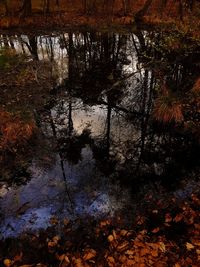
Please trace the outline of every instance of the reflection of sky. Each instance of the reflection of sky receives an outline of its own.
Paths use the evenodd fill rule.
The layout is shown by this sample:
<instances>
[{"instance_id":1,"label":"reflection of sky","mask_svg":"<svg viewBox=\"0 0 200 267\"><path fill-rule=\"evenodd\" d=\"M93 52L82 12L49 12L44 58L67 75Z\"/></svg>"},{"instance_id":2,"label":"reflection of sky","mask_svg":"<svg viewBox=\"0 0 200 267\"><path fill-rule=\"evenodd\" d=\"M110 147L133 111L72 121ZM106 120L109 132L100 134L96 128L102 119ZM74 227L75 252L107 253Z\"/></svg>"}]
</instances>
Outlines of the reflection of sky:
<instances>
[{"instance_id":1,"label":"reflection of sky","mask_svg":"<svg viewBox=\"0 0 200 267\"><path fill-rule=\"evenodd\" d=\"M69 218L71 219L87 215L94 216L112 215L118 210L123 209L125 204L128 200L127 196L125 192L119 196L114 193L120 189L108 182L96 168L92 153L88 146L82 150L82 160L75 166L65 162L64 167L67 180L66 183L64 182L59 157L56 163L51 169L42 169L33 163L31 167L32 173L32 179L25 185L15 188L10 188L0 201L0 206L4 213L4 218L0 227L0 231L3 236L13 236L27 230L32 230L42 228L48 225L51 217L55 215L58 218ZM68 195L69 193L72 204L69 200Z\"/></svg>"},{"instance_id":2,"label":"reflection of sky","mask_svg":"<svg viewBox=\"0 0 200 267\"><path fill-rule=\"evenodd\" d=\"M30 229L39 229L48 225L50 217L54 215L60 218L72 218L82 217L86 215L93 216L113 215L122 210L129 210L131 213L130 205L135 206L139 203L130 203L131 196L130 192L123 189L116 183L112 183L110 177L105 177L98 169L91 150L88 145L81 150L82 158L75 166L66 161L64 163L64 167L66 178L66 183L64 180L59 155L57 155L56 163L50 168L46 169L42 167L42 163L35 160L30 168L32 173L32 179L25 185L15 188L13 187L8 190L3 186L0 190L0 208L4 218L0 227L0 231L5 236L14 235ZM70 99L61 96L55 107L51 109L51 114L55 125L58 132L66 129L68 123L69 101L72 101L72 117L74 133L79 136L85 128L91 129L91 136L94 142L106 139L107 123L107 104L89 106L83 103L82 100L75 98ZM110 123L110 154L114 155L120 165L127 156L127 150L133 147L133 142L138 140L140 133L135 124L127 121L127 114L112 107ZM122 66L123 74L128 74L138 71L136 75L127 80L123 86L123 99L117 105L125 108L129 110L140 110L142 86L144 77L144 69L139 70L137 54L130 38L135 38L136 47L140 47L136 36L133 33L128 39L126 49L127 63ZM68 76L68 57L67 50L60 47L60 37L41 36L37 37L38 49L38 55L40 60L51 61L51 47L53 52L53 58L52 67L53 73L60 83ZM12 37L16 53L25 53L31 55L26 44L29 42L27 36L21 35L21 42L18 36ZM84 39L82 34L73 34L73 40L75 45L83 44ZM42 125L43 131L47 137L52 134L50 125L45 120ZM185 191L179 190L175 193L181 197L190 192L191 187L187 187ZM68 34L64 34L66 41L68 41ZM150 82L151 73L150 70L148 73ZM107 101L106 95L103 99ZM90 55L86 52L86 56ZM71 203L68 194L70 195Z\"/></svg>"},{"instance_id":3,"label":"reflection of sky","mask_svg":"<svg viewBox=\"0 0 200 267\"><path fill-rule=\"evenodd\" d=\"M88 215L93 216L102 216L106 214L111 215L129 205L129 196L128 192L122 191L119 186L103 176L97 168L92 152L89 147L82 148L82 159L78 164L73 165L65 161L64 165L65 173L67 180L65 184L58 154L56 164L49 169L44 169L38 166L36 161L31 165L32 178L27 184L16 188L11 188L6 192L4 187L4 195L0 202L0 206L3 211L4 219L2 223L1 232L6 236L13 235L29 229L37 229L48 225L50 217L54 215L64 217L71 218ZM103 105L90 106L83 104L81 100L73 98L72 103L72 116L74 131L80 135L85 128L91 129L91 134L92 138L101 139L105 137L107 124L107 107ZM39 60L51 60L51 47L53 54L53 60L52 64L54 74L60 82L67 76L68 70L68 60L67 49L60 49L60 37L55 37L41 36L37 38ZM132 140L138 138L138 134L133 125L126 122L125 118L113 109L111 119L111 127L110 136L112 153L122 155L125 150L125 141ZM51 110L51 114L58 132L67 126L68 100L62 102L62 111L59 105ZM137 57L134 49L129 41L129 46L127 52L128 62L123 67L123 72L128 74L137 70ZM22 35L20 39L16 36L12 38L16 52L31 55L26 44L29 42L27 36ZM131 78L131 86L127 86L127 92L126 96L129 101L135 96L132 89L136 79ZM77 34L73 36L74 45L83 44L83 35ZM44 127L51 133L51 128L48 124L44 123ZM66 190L69 191L73 204L72 206L70 202ZM68 41L68 34L65 34L66 41ZM124 102L127 105L126 99Z\"/></svg>"}]
</instances>

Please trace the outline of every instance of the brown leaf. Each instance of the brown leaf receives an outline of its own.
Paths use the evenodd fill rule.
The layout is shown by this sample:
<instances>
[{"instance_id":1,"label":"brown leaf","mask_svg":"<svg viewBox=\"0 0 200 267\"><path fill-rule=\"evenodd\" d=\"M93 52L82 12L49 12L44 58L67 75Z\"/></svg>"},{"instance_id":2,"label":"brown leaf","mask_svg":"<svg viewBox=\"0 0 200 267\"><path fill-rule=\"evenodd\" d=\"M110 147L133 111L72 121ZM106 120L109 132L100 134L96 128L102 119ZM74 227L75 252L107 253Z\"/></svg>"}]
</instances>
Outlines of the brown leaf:
<instances>
[{"instance_id":1,"label":"brown leaf","mask_svg":"<svg viewBox=\"0 0 200 267\"><path fill-rule=\"evenodd\" d=\"M183 219L183 215L181 214L177 214L175 218L174 219L175 222L178 222L182 220Z\"/></svg>"},{"instance_id":2,"label":"brown leaf","mask_svg":"<svg viewBox=\"0 0 200 267\"><path fill-rule=\"evenodd\" d=\"M127 249L129 245L129 243L130 242L126 241L124 242L117 247L117 250L121 252Z\"/></svg>"},{"instance_id":3,"label":"brown leaf","mask_svg":"<svg viewBox=\"0 0 200 267\"><path fill-rule=\"evenodd\" d=\"M13 262L9 259L5 259L3 263L4 263L4 266L9 267L11 266Z\"/></svg>"},{"instance_id":4,"label":"brown leaf","mask_svg":"<svg viewBox=\"0 0 200 267\"><path fill-rule=\"evenodd\" d=\"M114 239L113 235L109 235L108 237L108 241L111 242L115 241L114 240Z\"/></svg>"},{"instance_id":5,"label":"brown leaf","mask_svg":"<svg viewBox=\"0 0 200 267\"><path fill-rule=\"evenodd\" d=\"M85 261L90 260L95 257L96 257L96 253L97 254L95 250L91 249L89 250L84 254L83 258Z\"/></svg>"},{"instance_id":6,"label":"brown leaf","mask_svg":"<svg viewBox=\"0 0 200 267\"><path fill-rule=\"evenodd\" d=\"M151 250L151 255L154 257L158 257L158 251L157 250L153 250L152 252Z\"/></svg>"},{"instance_id":7,"label":"brown leaf","mask_svg":"<svg viewBox=\"0 0 200 267\"><path fill-rule=\"evenodd\" d=\"M168 212L165 216L165 223L168 223L172 221L172 218L170 214Z\"/></svg>"},{"instance_id":8,"label":"brown leaf","mask_svg":"<svg viewBox=\"0 0 200 267\"><path fill-rule=\"evenodd\" d=\"M156 233L160 231L160 228L158 227L154 229L153 228L152 233Z\"/></svg>"},{"instance_id":9,"label":"brown leaf","mask_svg":"<svg viewBox=\"0 0 200 267\"><path fill-rule=\"evenodd\" d=\"M72 266L77 267L85 267L84 263L81 258L77 258L79 259L73 259L73 263L74 265Z\"/></svg>"},{"instance_id":10,"label":"brown leaf","mask_svg":"<svg viewBox=\"0 0 200 267\"><path fill-rule=\"evenodd\" d=\"M115 260L112 256L108 256L110 257L107 257L107 260L109 267L115 267L116 265L115 264Z\"/></svg>"},{"instance_id":11,"label":"brown leaf","mask_svg":"<svg viewBox=\"0 0 200 267\"><path fill-rule=\"evenodd\" d=\"M152 213L157 214L158 214L158 210L153 210Z\"/></svg>"},{"instance_id":12,"label":"brown leaf","mask_svg":"<svg viewBox=\"0 0 200 267\"><path fill-rule=\"evenodd\" d=\"M132 255L136 252L133 250L128 250L124 253L127 255Z\"/></svg>"},{"instance_id":13,"label":"brown leaf","mask_svg":"<svg viewBox=\"0 0 200 267\"><path fill-rule=\"evenodd\" d=\"M23 253L21 251L19 255L18 253L14 258L14 260L13 258L14 262L21 261L22 259Z\"/></svg>"},{"instance_id":14,"label":"brown leaf","mask_svg":"<svg viewBox=\"0 0 200 267\"><path fill-rule=\"evenodd\" d=\"M128 233L128 231L126 230L121 230L120 233L121 236L126 236Z\"/></svg>"},{"instance_id":15,"label":"brown leaf","mask_svg":"<svg viewBox=\"0 0 200 267\"><path fill-rule=\"evenodd\" d=\"M159 249L163 252L167 251L166 250L165 244L163 242L159 242Z\"/></svg>"},{"instance_id":16,"label":"brown leaf","mask_svg":"<svg viewBox=\"0 0 200 267\"><path fill-rule=\"evenodd\" d=\"M143 248L142 250L141 248L140 254L142 257L148 254L149 254L149 249L145 248Z\"/></svg>"},{"instance_id":17,"label":"brown leaf","mask_svg":"<svg viewBox=\"0 0 200 267\"><path fill-rule=\"evenodd\" d=\"M136 263L133 259L128 259L126 262L126 266L130 266L131 267L135 266L135 262ZM140 266L142 267L141 264Z\"/></svg>"},{"instance_id":18,"label":"brown leaf","mask_svg":"<svg viewBox=\"0 0 200 267\"><path fill-rule=\"evenodd\" d=\"M188 249L189 251L193 249L194 249L194 248L193 244L192 244L188 242L186 244L187 251Z\"/></svg>"}]
</instances>

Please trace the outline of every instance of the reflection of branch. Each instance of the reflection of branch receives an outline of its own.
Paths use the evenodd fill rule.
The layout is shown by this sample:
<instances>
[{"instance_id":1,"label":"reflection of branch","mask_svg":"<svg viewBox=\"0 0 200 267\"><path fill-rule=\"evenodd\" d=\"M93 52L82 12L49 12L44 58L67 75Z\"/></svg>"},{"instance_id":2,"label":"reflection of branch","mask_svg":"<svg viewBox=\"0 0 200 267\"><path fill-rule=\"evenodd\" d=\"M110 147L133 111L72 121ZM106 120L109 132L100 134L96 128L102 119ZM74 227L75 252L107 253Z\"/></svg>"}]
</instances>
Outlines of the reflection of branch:
<instances>
[{"instance_id":1,"label":"reflection of branch","mask_svg":"<svg viewBox=\"0 0 200 267\"><path fill-rule=\"evenodd\" d=\"M73 206L74 206L70 195L69 190L67 186L67 178L65 172L64 166L64 162L63 157L61 152L59 152L60 162L62 173L65 184L65 189L70 203L72 211L73 211ZM56 128L54 123L53 120L52 116L51 115L51 111L49 114L50 119L50 123L53 133L55 139L58 144L57 135Z\"/></svg>"},{"instance_id":2,"label":"reflection of branch","mask_svg":"<svg viewBox=\"0 0 200 267\"><path fill-rule=\"evenodd\" d=\"M122 111L122 112L131 114L141 116L146 116L147 114L143 112L141 112L134 110L129 110L123 107L122 107L115 105L111 104L113 105L111 107L117 110ZM101 100L103 101L97 101L96 104L101 105L111 105L105 101Z\"/></svg>"},{"instance_id":3,"label":"reflection of branch","mask_svg":"<svg viewBox=\"0 0 200 267\"><path fill-rule=\"evenodd\" d=\"M118 86L126 80L130 78L141 71L141 69L137 70L137 71L130 74L124 77L120 80L116 82L107 90L105 91L108 92L112 90L116 87Z\"/></svg>"}]
</instances>

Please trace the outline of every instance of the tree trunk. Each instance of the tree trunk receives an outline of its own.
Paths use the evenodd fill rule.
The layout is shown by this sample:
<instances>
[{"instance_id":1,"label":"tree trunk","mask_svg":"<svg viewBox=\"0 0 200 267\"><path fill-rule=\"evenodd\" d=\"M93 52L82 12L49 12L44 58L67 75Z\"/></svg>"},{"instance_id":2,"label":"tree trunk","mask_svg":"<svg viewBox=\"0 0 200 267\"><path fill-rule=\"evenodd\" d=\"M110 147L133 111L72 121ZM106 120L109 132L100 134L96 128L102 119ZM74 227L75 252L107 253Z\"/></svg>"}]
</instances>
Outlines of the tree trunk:
<instances>
[{"instance_id":1,"label":"tree trunk","mask_svg":"<svg viewBox=\"0 0 200 267\"><path fill-rule=\"evenodd\" d=\"M143 8L139 10L135 15L135 20L138 21L142 20L143 17L146 13L151 5L153 1L154 0L146 0L146 1L143 7L141 7Z\"/></svg>"},{"instance_id":2,"label":"tree trunk","mask_svg":"<svg viewBox=\"0 0 200 267\"><path fill-rule=\"evenodd\" d=\"M31 16L32 10L32 4L31 0L23 0L22 12L22 16L25 17L29 16L30 14Z\"/></svg>"}]
</instances>

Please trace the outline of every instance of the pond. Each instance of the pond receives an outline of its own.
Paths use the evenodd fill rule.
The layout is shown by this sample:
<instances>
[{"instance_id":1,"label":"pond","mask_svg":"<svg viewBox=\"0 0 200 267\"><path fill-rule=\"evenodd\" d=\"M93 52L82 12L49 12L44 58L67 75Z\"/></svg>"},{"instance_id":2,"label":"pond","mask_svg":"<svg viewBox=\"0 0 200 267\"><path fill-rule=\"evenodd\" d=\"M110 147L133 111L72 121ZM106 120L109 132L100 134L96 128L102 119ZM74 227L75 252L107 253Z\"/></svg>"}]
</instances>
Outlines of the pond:
<instances>
[{"instance_id":1,"label":"pond","mask_svg":"<svg viewBox=\"0 0 200 267\"><path fill-rule=\"evenodd\" d=\"M1 51L11 50L13 57L18 55L30 66L36 82L27 87L28 77L22 78L18 84L9 88L1 82L1 95L0 104L2 108L22 114L28 111L32 116L37 127L36 138L27 144L27 148L16 157L7 152L6 160L2 160L2 170L0 174L0 228L1 238L16 236L22 233L47 228L53 219L61 221L65 219L90 218L97 219L122 217L125 224L132 222L139 211L143 213L153 200L161 198L167 202L169 195L184 199L192 192L199 189L199 132L195 132L199 118L199 110L192 110L195 106L191 91L199 77L200 65L199 44L189 38L174 33L139 30L130 33L112 32L64 32L45 35L24 34L0 35ZM20 65L17 60L10 71ZM42 85L38 77L44 75ZM49 73L43 73L46 65ZM37 89L38 85L42 89L40 93ZM3 68L2 73L8 71Z\"/></svg>"}]
</instances>

